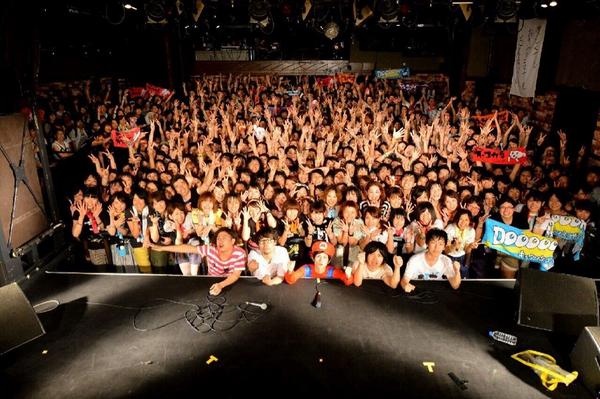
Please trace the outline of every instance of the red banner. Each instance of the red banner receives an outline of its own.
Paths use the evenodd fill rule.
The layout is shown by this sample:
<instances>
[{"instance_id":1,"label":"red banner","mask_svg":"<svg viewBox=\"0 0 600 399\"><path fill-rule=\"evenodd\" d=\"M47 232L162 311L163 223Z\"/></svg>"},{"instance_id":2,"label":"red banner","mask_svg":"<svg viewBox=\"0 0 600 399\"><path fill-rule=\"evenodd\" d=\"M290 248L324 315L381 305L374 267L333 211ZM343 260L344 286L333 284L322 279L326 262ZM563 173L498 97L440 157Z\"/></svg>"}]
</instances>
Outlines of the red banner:
<instances>
[{"instance_id":1,"label":"red banner","mask_svg":"<svg viewBox=\"0 0 600 399\"><path fill-rule=\"evenodd\" d=\"M129 98L133 98L142 97L145 95L146 91L147 90L143 87L133 87L128 89L129 97Z\"/></svg>"},{"instance_id":2,"label":"red banner","mask_svg":"<svg viewBox=\"0 0 600 399\"><path fill-rule=\"evenodd\" d=\"M172 93L172 92L165 88L163 88L146 83L146 93L150 96L158 96L164 99L168 98Z\"/></svg>"},{"instance_id":3,"label":"red banner","mask_svg":"<svg viewBox=\"0 0 600 399\"><path fill-rule=\"evenodd\" d=\"M511 150L490 149L478 147L475 146L471 154L471 160L476 163L477 161L486 163L507 165L524 164L527 162L527 156L525 147L521 147Z\"/></svg>"},{"instance_id":4,"label":"red banner","mask_svg":"<svg viewBox=\"0 0 600 399\"><path fill-rule=\"evenodd\" d=\"M471 117L481 126L485 125L486 122L494 117L494 114L488 114L484 115L476 115ZM500 123L504 122L508 122L508 118L509 114L508 111L502 111L497 114L498 116L498 122Z\"/></svg>"},{"instance_id":5,"label":"red banner","mask_svg":"<svg viewBox=\"0 0 600 399\"><path fill-rule=\"evenodd\" d=\"M354 83L356 78L356 75L351 73L337 73L336 78L337 82L341 84L350 83Z\"/></svg>"},{"instance_id":6,"label":"red banner","mask_svg":"<svg viewBox=\"0 0 600 399\"><path fill-rule=\"evenodd\" d=\"M322 87L330 86L333 85L333 79L335 79L331 76L328 76L324 77L317 77L316 80L318 85Z\"/></svg>"},{"instance_id":7,"label":"red banner","mask_svg":"<svg viewBox=\"0 0 600 399\"><path fill-rule=\"evenodd\" d=\"M129 143L134 142L139 139L140 135L140 127L135 128L128 131L120 131L114 130L111 132L111 136L113 143L114 147L123 148L127 148Z\"/></svg>"}]
</instances>

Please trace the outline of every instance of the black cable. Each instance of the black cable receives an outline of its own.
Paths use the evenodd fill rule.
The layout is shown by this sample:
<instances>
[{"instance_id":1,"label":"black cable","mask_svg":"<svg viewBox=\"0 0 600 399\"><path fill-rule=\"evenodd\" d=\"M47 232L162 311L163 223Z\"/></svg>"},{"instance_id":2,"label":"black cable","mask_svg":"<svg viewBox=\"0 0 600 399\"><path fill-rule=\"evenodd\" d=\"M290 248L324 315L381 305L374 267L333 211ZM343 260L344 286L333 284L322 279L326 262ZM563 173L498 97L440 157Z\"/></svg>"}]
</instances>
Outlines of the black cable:
<instances>
[{"instance_id":1,"label":"black cable","mask_svg":"<svg viewBox=\"0 0 600 399\"><path fill-rule=\"evenodd\" d=\"M225 297L215 297L207 296L207 303L201 306L197 305L196 309L190 309L185 314L185 319L191 328L200 333L229 331L239 324L242 320L250 323L259 319L266 311L260 311L258 312L249 310L255 306L249 304L229 305ZM221 326L229 322L230 326ZM233 313L234 317L230 318Z\"/></svg>"},{"instance_id":2,"label":"black cable","mask_svg":"<svg viewBox=\"0 0 600 399\"><path fill-rule=\"evenodd\" d=\"M168 302L150 306L127 306L96 302L80 302L87 304L136 311L133 317L132 322L133 327L136 331L145 332L157 330L177 322L183 319L197 332L207 332L212 331L217 332L228 331L235 327L241 321L245 321L249 323L254 322L267 312L262 310L257 312L250 310L254 305L245 304L233 305L228 305L225 297L217 297L207 296L207 303L203 305L186 302L177 301L165 298L155 298L149 302L156 301ZM155 327L145 329L138 327L137 320L141 313L146 310L164 307L169 304L185 305L193 308L187 310L182 316ZM227 328L215 327L216 323L229 323L233 324ZM207 329L201 329L202 325L206 325ZM236 315L232 318L227 318L232 314Z\"/></svg>"}]
</instances>

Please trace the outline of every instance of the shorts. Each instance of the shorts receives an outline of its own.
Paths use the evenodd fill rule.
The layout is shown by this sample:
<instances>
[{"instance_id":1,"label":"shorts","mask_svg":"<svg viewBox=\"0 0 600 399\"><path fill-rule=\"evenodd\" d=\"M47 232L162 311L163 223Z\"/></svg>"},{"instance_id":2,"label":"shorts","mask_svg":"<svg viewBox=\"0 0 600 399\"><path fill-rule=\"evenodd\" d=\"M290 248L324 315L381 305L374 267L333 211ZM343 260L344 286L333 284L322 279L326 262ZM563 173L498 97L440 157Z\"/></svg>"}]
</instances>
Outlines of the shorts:
<instances>
[{"instance_id":1,"label":"shorts","mask_svg":"<svg viewBox=\"0 0 600 399\"><path fill-rule=\"evenodd\" d=\"M516 272L519 269L520 265L520 260L511 256L498 253L495 263L502 268L512 271Z\"/></svg>"}]
</instances>

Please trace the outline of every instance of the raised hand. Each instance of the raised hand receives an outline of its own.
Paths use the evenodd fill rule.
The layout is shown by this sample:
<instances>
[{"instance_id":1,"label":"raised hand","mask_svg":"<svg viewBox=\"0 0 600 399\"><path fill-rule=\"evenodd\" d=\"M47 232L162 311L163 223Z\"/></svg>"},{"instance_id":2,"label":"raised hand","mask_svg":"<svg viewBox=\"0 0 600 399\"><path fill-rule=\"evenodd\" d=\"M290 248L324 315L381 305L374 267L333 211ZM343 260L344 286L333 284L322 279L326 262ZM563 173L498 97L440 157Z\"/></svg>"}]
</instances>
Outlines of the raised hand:
<instances>
[{"instance_id":1,"label":"raised hand","mask_svg":"<svg viewBox=\"0 0 600 399\"><path fill-rule=\"evenodd\" d=\"M150 219L153 225L157 226L160 219L160 217L156 214L154 214L150 216Z\"/></svg>"},{"instance_id":2,"label":"raised hand","mask_svg":"<svg viewBox=\"0 0 600 399\"><path fill-rule=\"evenodd\" d=\"M361 251L357 256L357 260L359 264L360 265L364 265L366 262L366 253Z\"/></svg>"},{"instance_id":3,"label":"raised hand","mask_svg":"<svg viewBox=\"0 0 600 399\"><path fill-rule=\"evenodd\" d=\"M562 130L558 130L558 134L560 139L560 146L563 150L566 146L567 142L567 138L566 133Z\"/></svg>"},{"instance_id":4,"label":"raised hand","mask_svg":"<svg viewBox=\"0 0 600 399\"><path fill-rule=\"evenodd\" d=\"M400 256L395 255L394 257L393 255L393 259L394 267L395 269L399 269L402 267L403 263L403 258Z\"/></svg>"},{"instance_id":5,"label":"raised hand","mask_svg":"<svg viewBox=\"0 0 600 399\"><path fill-rule=\"evenodd\" d=\"M102 205L100 202L97 202L92 209L92 213L95 218L98 218L100 214L102 211L103 206Z\"/></svg>"},{"instance_id":6,"label":"raised hand","mask_svg":"<svg viewBox=\"0 0 600 399\"><path fill-rule=\"evenodd\" d=\"M248 221L250 218L250 214L247 206L242 209L242 216L245 221Z\"/></svg>"},{"instance_id":7,"label":"raised hand","mask_svg":"<svg viewBox=\"0 0 600 399\"><path fill-rule=\"evenodd\" d=\"M307 220L307 223L308 235L311 236L313 235L315 231L315 227L311 221L309 220Z\"/></svg>"},{"instance_id":8,"label":"raised hand","mask_svg":"<svg viewBox=\"0 0 600 399\"><path fill-rule=\"evenodd\" d=\"M453 270L455 275L460 275L460 263L458 261L454 261L452 264Z\"/></svg>"}]
</instances>

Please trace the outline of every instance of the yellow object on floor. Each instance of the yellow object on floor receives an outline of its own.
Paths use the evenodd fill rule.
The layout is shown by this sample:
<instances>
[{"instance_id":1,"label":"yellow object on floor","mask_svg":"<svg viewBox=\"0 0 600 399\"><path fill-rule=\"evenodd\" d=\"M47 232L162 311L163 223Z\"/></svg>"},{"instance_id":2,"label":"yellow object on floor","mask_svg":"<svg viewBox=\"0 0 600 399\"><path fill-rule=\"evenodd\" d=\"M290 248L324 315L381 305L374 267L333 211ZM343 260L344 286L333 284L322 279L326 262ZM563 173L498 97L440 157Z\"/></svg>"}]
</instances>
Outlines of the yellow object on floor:
<instances>
[{"instance_id":1,"label":"yellow object on floor","mask_svg":"<svg viewBox=\"0 0 600 399\"><path fill-rule=\"evenodd\" d=\"M556 364L556 360L552 356L539 352L531 350L527 350L512 355L511 357L523 364L532 368L537 373L541 380L544 387L551 391L555 390L559 383L563 383L568 386L571 383L578 377L578 371L568 372L564 370Z\"/></svg>"}]
</instances>

